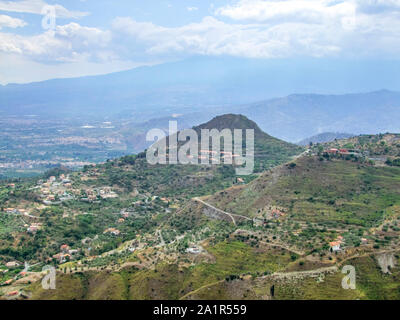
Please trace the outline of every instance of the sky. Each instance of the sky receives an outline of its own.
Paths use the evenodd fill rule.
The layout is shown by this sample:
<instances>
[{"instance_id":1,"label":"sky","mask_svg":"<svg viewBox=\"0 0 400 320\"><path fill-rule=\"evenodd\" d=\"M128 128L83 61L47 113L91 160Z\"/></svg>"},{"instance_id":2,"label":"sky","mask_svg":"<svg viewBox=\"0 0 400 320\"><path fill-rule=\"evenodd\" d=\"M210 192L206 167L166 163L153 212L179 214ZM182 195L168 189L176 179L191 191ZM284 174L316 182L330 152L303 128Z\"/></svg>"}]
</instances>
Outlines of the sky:
<instances>
[{"instance_id":1,"label":"sky","mask_svg":"<svg viewBox=\"0 0 400 320\"><path fill-rule=\"evenodd\" d=\"M337 59L398 60L400 56L400 0L158 0L67 0L0 0L0 84L29 82L55 78L101 74L130 69L142 65L151 65L188 58L194 56L229 56L253 59L297 59L308 57L323 59L333 58Z\"/></svg>"}]
</instances>

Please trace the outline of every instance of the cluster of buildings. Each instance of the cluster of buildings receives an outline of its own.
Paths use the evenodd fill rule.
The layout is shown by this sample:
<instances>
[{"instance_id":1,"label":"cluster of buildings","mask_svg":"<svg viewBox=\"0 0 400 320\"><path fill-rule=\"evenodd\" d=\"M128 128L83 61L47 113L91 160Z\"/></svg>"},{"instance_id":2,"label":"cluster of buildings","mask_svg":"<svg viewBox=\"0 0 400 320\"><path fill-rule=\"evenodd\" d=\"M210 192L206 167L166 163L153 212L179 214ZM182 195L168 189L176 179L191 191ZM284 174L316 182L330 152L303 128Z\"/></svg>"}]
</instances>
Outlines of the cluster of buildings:
<instances>
[{"instance_id":1,"label":"cluster of buildings","mask_svg":"<svg viewBox=\"0 0 400 320\"><path fill-rule=\"evenodd\" d=\"M63 158L59 159L55 158L52 160L24 160L18 159L14 161L10 162L0 162L0 169L21 169L25 170L30 169L38 169L36 168L43 169L48 168L48 166L55 166L60 164L61 162L63 166L70 168L80 168L86 165L91 165L95 163Z\"/></svg>"},{"instance_id":2,"label":"cluster of buildings","mask_svg":"<svg viewBox=\"0 0 400 320\"><path fill-rule=\"evenodd\" d=\"M343 149L331 148L323 151L324 154L339 155L358 155L361 153L357 150L353 150L342 148Z\"/></svg>"},{"instance_id":3,"label":"cluster of buildings","mask_svg":"<svg viewBox=\"0 0 400 320\"><path fill-rule=\"evenodd\" d=\"M85 196L81 198L81 201L94 202L98 201L101 199L106 199L119 198L118 194L113 191L112 191L111 187L101 187L103 188L95 189L89 189L85 190Z\"/></svg>"},{"instance_id":4,"label":"cluster of buildings","mask_svg":"<svg viewBox=\"0 0 400 320\"><path fill-rule=\"evenodd\" d=\"M43 200L44 205L50 205L70 200L74 199L74 196L69 192L72 188L72 183L69 177L62 174L58 179L54 176L49 177L48 181L39 180L38 185L40 191L40 195Z\"/></svg>"},{"instance_id":5,"label":"cluster of buildings","mask_svg":"<svg viewBox=\"0 0 400 320\"><path fill-rule=\"evenodd\" d=\"M40 197L42 198L45 205L49 205L60 204L60 203L78 198L82 201L90 202L94 202L99 201L102 199L118 198L118 195L109 186L96 189L85 189L87 190L74 189L69 175L61 174L58 179L54 176L49 177L47 181L39 180L37 188L41 189L40 190Z\"/></svg>"},{"instance_id":6,"label":"cluster of buildings","mask_svg":"<svg viewBox=\"0 0 400 320\"><path fill-rule=\"evenodd\" d=\"M24 270L20 272L16 275L9 279L1 283L0 282L0 286L8 286L15 282L17 280L27 275L27 273L24 268ZM21 263L17 261L10 261L5 264L6 268L10 268L5 270L0 270L0 273L7 274L9 271L9 269L14 269L22 266L22 263ZM14 296L14 294L10 295L13 296Z\"/></svg>"},{"instance_id":7,"label":"cluster of buildings","mask_svg":"<svg viewBox=\"0 0 400 320\"><path fill-rule=\"evenodd\" d=\"M213 162L228 161L235 161L237 158L239 162L240 156L239 154L235 154L231 152L225 151L219 151L219 152L211 150L200 150L198 155L197 156L187 155L188 160L189 159L202 160L208 160ZM169 157L169 153L166 154L167 158ZM170 148L167 149L170 150Z\"/></svg>"},{"instance_id":8,"label":"cluster of buildings","mask_svg":"<svg viewBox=\"0 0 400 320\"><path fill-rule=\"evenodd\" d=\"M111 187L104 187L98 190L98 195L103 199L107 199L118 198L118 196L116 192L112 191Z\"/></svg>"},{"instance_id":9,"label":"cluster of buildings","mask_svg":"<svg viewBox=\"0 0 400 320\"><path fill-rule=\"evenodd\" d=\"M64 263L69 261L73 259L74 255L75 255L80 251L76 249L70 249L70 247L68 245L64 244L60 246L60 252L54 255L53 254L53 259L57 260L60 263Z\"/></svg>"},{"instance_id":10,"label":"cluster of buildings","mask_svg":"<svg viewBox=\"0 0 400 320\"><path fill-rule=\"evenodd\" d=\"M86 147L89 147L98 144L105 144L114 145L119 144L117 145L123 144L119 138L109 137L102 137L96 138L80 136L70 136L68 137L60 137L52 139L49 141L50 145L78 145ZM82 128L87 129L94 128L96 127L90 126L82 126Z\"/></svg>"},{"instance_id":11,"label":"cluster of buildings","mask_svg":"<svg viewBox=\"0 0 400 320\"><path fill-rule=\"evenodd\" d=\"M241 159L239 154L235 154L231 152L227 152L223 151L218 152L210 150L200 150L200 154L198 157L199 160L205 160L210 159L210 161L221 161L219 160L228 161L232 161L237 159Z\"/></svg>"}]
</instances>

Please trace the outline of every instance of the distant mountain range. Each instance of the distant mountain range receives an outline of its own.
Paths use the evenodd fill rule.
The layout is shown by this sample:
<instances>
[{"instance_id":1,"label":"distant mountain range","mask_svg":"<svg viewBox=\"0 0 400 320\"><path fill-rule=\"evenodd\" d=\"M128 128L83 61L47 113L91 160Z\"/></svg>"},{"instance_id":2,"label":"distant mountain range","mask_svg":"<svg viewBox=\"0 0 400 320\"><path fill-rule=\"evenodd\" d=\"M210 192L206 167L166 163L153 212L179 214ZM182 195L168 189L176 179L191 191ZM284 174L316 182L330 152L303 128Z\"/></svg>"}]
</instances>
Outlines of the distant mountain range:
<instances>
[{"instance_id":1,"label":"distant mountain range","mask_svg":"<svg viewBox=\"0 0 400 320\"><path fill-rule=\"evenodd\" d=\"M376 92L340 95L332 95L298 94L248 105L240 107L240 113L244 114L251 119L257 119L257 122L264 131L283 140L295 142L322 132L351 132L355 134L370 134L392 132L400 132L400 93L386 90L376 91Z\"/></svg>"},{"instance_id":2,"label":"distant mountain range","mask_svg":"<svg viewBox=\"0 0 400 320\"><path fill-rule=\"evenodd\" d=\"M142 67L127 71L107 75L67 79L59 79L29 84L0 86L0 117L34 115L44 118L97 120L106 119L127 121L134 126L147 128L150 123L168 119L172 116L189 126L197 125L214 116L229 113L243 114L258 123L263 131L286 141L296 142L322 132L351 132L355 134L400 131L400 93L388 90L374 91L378 88L400 90L400 66L389 62L372 63L368 68L361 68L357 61L341 62L313 59L293 62L286 60L254 60L234 58L197 58L151 67ZM369 93L331 95L333 93L361 92L370 91ZM304 94L286 95L300 91Z\"/></svg>"},{"instance_id":3,"label":"distant mountain range","mask_svg":"<svg viewBox=\"0 0 400 320\"><path fill-rule=\"evenodd\" d=\"M376 92L353 94L335 95L298 94L285 97L266 100L255 103L221 107L214 109L207 109L203 112L191 113L184 113L173 118L172 116L150 120L140 127L153 128L151 125L157 124L156 128L168 128L168 120L176 120L183 127L190 127L205 122L208 118L226 113L241 114L256 122L264 132L285 141L296 143L304 139L315 138L315 142L329 142L332 136L325 136L313 137L322 133L332 133L339 132L344 133L351 132L350 136L362 134L374 134L390 132L396 133L400 131L400 93L386 90L374 91Z\"/></svg>"},{"instance_id":4,"label":"distant mountain range","mask_svg":"<svg viewBox=\"0 0 400 320\"><path fill-rule=\"evenodd\" d=\"M207 115L213 116L225 113L231 113L242 114L252 120L256 121L263 131L277 138L294 143L325 132L352 132L351 136L362 134L373 134L391 132L395 133L400 132L400 93L386 90L382 90L373 92L356 94L336 95L299 94L247 104L226 107L197 114L185 114L177 118L178 122L196 125L204 120Z\"/></svg>"}]
</instances>

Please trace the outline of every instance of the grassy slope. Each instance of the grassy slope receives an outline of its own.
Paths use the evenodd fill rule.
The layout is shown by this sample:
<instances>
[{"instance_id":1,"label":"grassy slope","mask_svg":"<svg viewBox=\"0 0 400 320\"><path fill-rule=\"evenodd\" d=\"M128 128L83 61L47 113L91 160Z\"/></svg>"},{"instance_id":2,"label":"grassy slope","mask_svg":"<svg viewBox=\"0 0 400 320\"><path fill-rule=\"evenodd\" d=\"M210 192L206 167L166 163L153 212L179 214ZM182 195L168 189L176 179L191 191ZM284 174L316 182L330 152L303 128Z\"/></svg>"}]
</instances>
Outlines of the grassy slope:
<instances>
[{"instance_id":1,"label":"grassy slope","mask_svg":"<svg viewBox=\"0 0 400 320\"><path fill-rule=\"evenodd\" d=\"M344 275L340 272L328 274L323 277L302 277L297 279L283 280L272 280L268 277L245 277L240 280L224 281L226 275L237 273L260 271L265 270L265 265L270 265L269 270L279 270L279 266L287 258L283 255L280 262L270 261L266 256L261 259L250 252L247 259L243 249L249 250L242 245L234 242L229 245L221 244L211 250L217 257L216 263L188 268L179 269L176 265L159 265L156 270L139 271L128 269L118 273L110 273L106 272L69 275L61 275L57 277L57 290L51 291L41 289L40 284L36 284L31 287L34 293L32 299L178 299L182 297L186 299L271 299L270 288L275 285L275 300L318 300L391 299L400 299L400 275L399 260L397 255L397 266L391 270L392 274L383 274L380 270L374 257L366 257L351 259L347 264L355 266L357 275L356 290L344 290L341 284ZM248 263L241 263L245 259Z\"/></svg>"},{"instance_id":2,"label":"grassy slope","mask_svg":"<svg viewBox=\"0 0 400 320\"><path fill-rule=\"evenodd\" d=\"M358 286L355 291L341 289L342 273L327 275L321 283L314 278L306 278L295 281L274 282L257 279L225 282L225 277L232 275L242 275L248 273L255 275L282 270L290 263L290 255L286 252L271 252L251 247L238 241L224 241L206 248L215 258L215 263L200 263L191 267L161 264L154 270L125 270L119 273L86 274L82 276L61 275L58 285L59 291L49 293L39 289L36 284L34 298L43 299L177 299L181 297L207 299L262 299L269 298L268 293L272 284L276 285L276 299L397 299L399 294L398 268L393 270L393 275L383 275L379 270L373 258L358 258L348 263L356 266ZM345 221L356 224L373 225L382 218L384 209L390 212L398 207L400 187L399 168L375 167L340 160L320 161L316 158L299 159L295 168L281 167L276 178L276 170L266 174L247 186L224 191L211 199L219 206L225 205L232 211L239 213L246 213L251 209L255 215L257 208L271 202L290 208L292 217L302 220L319 222L336 221ZM187 294L196 291L192 296Z\"/></svg>"},{"instance_id":3,"label":"grassy slope","mask_svg":"<svg viewBox=\"0 0 400 320\"><path fill-rule=\"evenodd\" d=\"M215 258L215 262L203 263L189 267L180 267L176 265L158 264L154 270L145 270L125 269L121 272L113 273L104 271L97 273L92 272L72 275L57 274L57 290L42 290L40 283L33 284L30 289L33 293L32 299L164 299L178 299L187 294L202 287L225 279L225 277L232 275L238 276L245 273L262 274L267 271L272 272L283 270L290 260L290 254L284 250L269 251L269 249L252 248L246 244L235 241L225 241L207 248L208 252Z\"/></svg>"},{"instance_id":4,"label":"grassy slope","mask_svg":"<svg viewBox=\"0 0 400 320\"><path fill-rule=\"evenodd\" d=\"M238 280L231 282L222 282L195 293L189 298L197 299L271 299L270 289L274 284L275 288L275 294L274 299L279 300L342 300L369 299L374 300L379 299L392 300L396 300L400 299L400 273L399 260L397 257L397 267L392 269L392 274L383 274L380 270L376 262L374 257L364 257L351 260L347 263L356 267L356 290L346 290L342 288L342 280L345 275L340 272L325 275L324 277L305 277L297 279L283 280L276 281L269 278L262 278L242 280Z\"/></svg>"},{"instance_id":5,"label":"grassy slope","mask_svg":"<svg viewBox=\"0 0 400 320\"><path fill-rule=\"evenodd\" d=\"M341 160L321 161L315 157L298 159L295 168L291 169L287 166L283 166L265 174L247 186L223 191L208 199L209 202L229 212L251 216L256 215L259 209L271 204L282 206L289 209L289 211L295 219L317 222L334 221L369 226L373 225L381 220L384 210L389 209L394 205L400 203L400 168L376 167Z\"/></svg>"}]
</instances>

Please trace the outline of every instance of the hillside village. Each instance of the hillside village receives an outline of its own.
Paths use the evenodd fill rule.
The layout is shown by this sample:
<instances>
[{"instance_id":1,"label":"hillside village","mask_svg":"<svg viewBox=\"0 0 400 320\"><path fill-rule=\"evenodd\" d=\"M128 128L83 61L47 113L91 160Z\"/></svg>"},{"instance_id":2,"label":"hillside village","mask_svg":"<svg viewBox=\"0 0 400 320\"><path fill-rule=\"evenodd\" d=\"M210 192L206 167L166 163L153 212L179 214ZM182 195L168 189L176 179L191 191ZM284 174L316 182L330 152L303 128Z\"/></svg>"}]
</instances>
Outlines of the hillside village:
<instances>
[{"instance_id":1,"label":"hillside village","mask_svg":"<svg viewBox=\"0 0 400 320\"><path fill-rule=\"evenodd\" d=\"M231 188L199 198L199 202L192 198L166 196L154 190L150 191L143 187L144 183L129 189L116 183L107 185L105 173L116 168L133 169L126 159L101 166L91 166L82 171L56 174L21 186L17 184L8 184L1 187L0 194L9 199L3 202L14 206L4 206L0 214L1 219L13 226L10 232L17 243L28 240L31 244L43 249L26 253L28 262L36 267L24 272L25 259L16 252L0 251L0 291L6 299L25 299L31 297L32 292L28 283L34 283L41 278L41 268L48 264L55 265L59 274L68 275L93 271L100 272L105 271L120 272L126 268L134 268L139 271L156 270L161 262L175 264L183 270L214 261L218 246L234 247L240 244L254 250L280 250L289 257L287 266L280 265L279 270L302 270L306 268L329 267L356 256L368 255L385 250L397 250L400 233L400 201L392 197L387 201L392 201L378 221L361 225L357 222L337 223L330 220L330 215L339 214L344 199L338 198L327 205L337 210L329 209L329 216L318 215L314 206L320 196L307 195L300 208L313 216L309 220L302 218L284 198L276 202L270 200L264 205L261 200L254 199L258 205L246 212L232 210L235 201L242 197L239 193L249 187L259 189L258 183L265 181L266 187L279 177L295 177L320 167L339 166L337 170L356 170L374 168L396 168L388 160L399 156L398 135L382 136L384 143L383 149L374 147L381 144L380 139L373 144L360 146L356 140L335 142L326 144L310 145L307 151L287 163L272 169L248 181L245 177L231 178ZM21 192L28 194L31 201L19 201L15 195ZM297 199L303 191L294 190ZM1 239L6 240L4 231L0 230ZM245 273L238 272L235 277L244 277ZM272 270L264 269L262 273L269 274ZM382 156L382 161L372 160Z\"/></svg>"}]
</instances>

